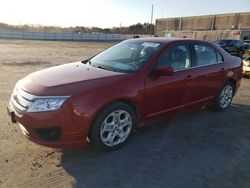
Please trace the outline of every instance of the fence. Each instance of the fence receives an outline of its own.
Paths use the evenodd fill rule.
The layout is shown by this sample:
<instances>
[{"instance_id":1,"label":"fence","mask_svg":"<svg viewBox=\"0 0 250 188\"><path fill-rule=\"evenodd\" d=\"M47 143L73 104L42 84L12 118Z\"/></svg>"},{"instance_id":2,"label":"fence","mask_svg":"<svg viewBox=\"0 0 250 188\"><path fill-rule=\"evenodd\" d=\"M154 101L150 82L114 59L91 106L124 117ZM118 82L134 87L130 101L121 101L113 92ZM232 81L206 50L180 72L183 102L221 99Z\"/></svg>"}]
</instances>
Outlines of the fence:
<instances>
[{"instance_id":1,"label":"fence","mask_svg":"<svg viewBox=\"0 0 250 188\"><path fill-rule=\"evenodd\" d=\"M127 39L125 35L115 34L103 34L99 33L95 34L87 33L58 33L38 32L34 32L16 31L12 30L0 29L0 38L5 39L15 39L34 40L57 40L64 41L62 40L71 41L119 41Z\"/></svg>"}]
</instances>

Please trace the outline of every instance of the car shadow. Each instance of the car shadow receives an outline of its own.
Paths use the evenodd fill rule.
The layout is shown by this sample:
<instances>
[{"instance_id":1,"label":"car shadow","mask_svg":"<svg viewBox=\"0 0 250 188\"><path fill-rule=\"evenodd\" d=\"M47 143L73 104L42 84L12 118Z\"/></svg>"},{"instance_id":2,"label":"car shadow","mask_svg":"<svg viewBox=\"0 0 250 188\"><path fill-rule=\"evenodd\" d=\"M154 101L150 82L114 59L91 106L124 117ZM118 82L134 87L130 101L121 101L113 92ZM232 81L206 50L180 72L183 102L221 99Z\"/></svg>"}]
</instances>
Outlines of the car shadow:
<instances>
[{"instance_id":1,"label":"car shadow","mask_svg":"<svg viewBox=\"0 0 250 188\"><path fill-rule=\"evenodd\" d=\"M75 187L182 187L241 187L250 187L250 169L246 166L250 164L250 105L244 105L232 104L230 108L223 112L218 113L207 108L197 109L193 111L180 114L158 122L149 125L136 131L131 137L127 145L119 150L106 153L99 152L89 145L83 150L77 151L63 151L61 165L75 180Z\"/></svg>"}]
</instances>

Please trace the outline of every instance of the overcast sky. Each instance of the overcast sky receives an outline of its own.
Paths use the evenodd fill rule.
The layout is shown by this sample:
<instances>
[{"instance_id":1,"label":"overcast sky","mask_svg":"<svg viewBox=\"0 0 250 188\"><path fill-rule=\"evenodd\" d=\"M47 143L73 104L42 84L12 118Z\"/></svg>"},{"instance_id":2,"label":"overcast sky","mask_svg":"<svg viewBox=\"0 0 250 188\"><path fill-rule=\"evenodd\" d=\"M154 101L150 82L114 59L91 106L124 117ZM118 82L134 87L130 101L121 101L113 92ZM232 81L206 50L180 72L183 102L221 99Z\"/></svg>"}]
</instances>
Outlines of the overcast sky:
<instances>
[{"instance_id":1,"label":"overcast sky","mask_svg":"<svg viewBox=\"0 0 250 188\"><path fill-rule=\"evenodd\" d=\"M175 17L214 14L241 12L250 12L250 0L178 0L109 0L0 0L0 22L12 24L34 24L64 26L89 26L87 27L95 26L104 28L115 27L119 27L119 25L126 26L140 22L150 22L151 6L154 3L154 21L156 18Z\"/></svg>"}]
</instances>

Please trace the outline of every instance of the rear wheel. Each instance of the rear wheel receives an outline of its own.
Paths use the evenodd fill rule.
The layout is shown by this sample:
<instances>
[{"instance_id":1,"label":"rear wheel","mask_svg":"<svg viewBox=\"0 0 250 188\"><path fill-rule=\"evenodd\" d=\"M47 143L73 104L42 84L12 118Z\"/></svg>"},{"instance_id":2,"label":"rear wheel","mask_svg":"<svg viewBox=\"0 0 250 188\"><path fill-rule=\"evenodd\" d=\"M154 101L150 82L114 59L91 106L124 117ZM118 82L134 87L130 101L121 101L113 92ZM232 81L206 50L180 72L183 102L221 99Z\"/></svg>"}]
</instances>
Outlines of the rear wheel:
<instances>
[{"instance_id":1,"label":"rear wheel","mask_svg":"<svg viewBox=\"0 0 250 188\"><path fill-rule=\"evenodd\" d=\"M233 82L226 82L226 83L222 88L217 95L213 104L212 103L212 108L217 111L222 111L229 107L231 103L233 97L234 91L234 87L232 83Z\"/></svg>"},{"instance_id":2,"label":"rear wheel","mask_svg":"<svg viewBox=\"0 0 250 188\"><path fill-rule=\"evenodd\" d=\"M107 151L111 151L119 148L125 144L130 136L135 124L136 120L136 118L134 110L128 105L124 103L118 102L120 103L115 103L110 105L106 107L97 115L96 119L95 119L90 131L90 140L93 145L99 150Z\"/></svg>"}]
</instances>

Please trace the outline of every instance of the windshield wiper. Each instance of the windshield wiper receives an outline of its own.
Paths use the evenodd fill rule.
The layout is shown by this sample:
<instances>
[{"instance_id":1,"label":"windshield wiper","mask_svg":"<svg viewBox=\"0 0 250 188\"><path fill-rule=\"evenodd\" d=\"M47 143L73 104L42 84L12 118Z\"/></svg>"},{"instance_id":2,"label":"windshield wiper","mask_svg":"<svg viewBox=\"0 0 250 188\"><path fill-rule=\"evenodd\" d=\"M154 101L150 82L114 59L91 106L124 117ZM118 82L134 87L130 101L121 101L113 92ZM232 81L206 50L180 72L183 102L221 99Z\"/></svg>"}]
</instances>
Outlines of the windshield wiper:
<instances>
[{"instance_id":1,"label":"windshield wiper","mask_svg":"<svg viewBox=\"0 0 250 188\"><path fill-rule=\"evenodd\" d=\"M81 63L87 64L96 68L99 68L105 70L110 70L108 68L103 66L99 64L94 63L94 64L90 61L92 60L84 60L80 62L83 62Z\"/></svg>"},{"instance_id":2,"label":"windshield wiper","mask_svg":"<svg viewBox=\"0 0 250 188\"><path fill-rule=\"evenodd\" d=\"M91 60L89 59L85 60L82 60L81 63L86 64L92 65L91 64Z\"/></svg>"},{"instance_id":3,"label":"windshield wiper","mask_svg":"<svg viewBox=\"0 0 250 188\"><path fill-rule=\"evenodd\" d=\"M98 65L100 66L96 66L101 69L108 70L102 66Z\"/></svg>"}]
</instances>

